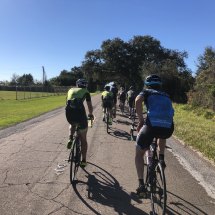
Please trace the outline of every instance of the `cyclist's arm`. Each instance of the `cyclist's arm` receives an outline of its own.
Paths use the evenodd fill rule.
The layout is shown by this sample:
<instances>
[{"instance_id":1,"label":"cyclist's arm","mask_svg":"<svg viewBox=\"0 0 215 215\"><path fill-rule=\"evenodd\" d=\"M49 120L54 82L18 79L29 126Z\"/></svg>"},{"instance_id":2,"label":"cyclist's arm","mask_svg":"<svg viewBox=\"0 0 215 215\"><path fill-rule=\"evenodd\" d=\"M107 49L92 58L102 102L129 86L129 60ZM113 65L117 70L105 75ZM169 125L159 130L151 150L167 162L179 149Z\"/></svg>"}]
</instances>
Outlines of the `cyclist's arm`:
<instances>
[{"instance_id":1,"label":"cyclist's arm","mask_svg":"<svg viewBox=\"0 0 215 215\"><path fill-rule=\"evenodd\" d=\"M138 116L139 122L139 123L137 127L137 129L138 133L141 127L142 127L144 123L144 119L142 113L143 109L142 106L142 102L144 102L144 96L142 95L138 95L135 101L136 112Z\"/></svg>"},{"instance_id":2,"label":"cyclist's arm","mask_svg":"<svg viewBox=\"0 0 215 215\"><path fill-rule=\"evenodd\" d=\"M89 114L92 115L93 111L92 102L91 101L87 101L88 111L89 109Z\"/></svg>"}]
</instances>

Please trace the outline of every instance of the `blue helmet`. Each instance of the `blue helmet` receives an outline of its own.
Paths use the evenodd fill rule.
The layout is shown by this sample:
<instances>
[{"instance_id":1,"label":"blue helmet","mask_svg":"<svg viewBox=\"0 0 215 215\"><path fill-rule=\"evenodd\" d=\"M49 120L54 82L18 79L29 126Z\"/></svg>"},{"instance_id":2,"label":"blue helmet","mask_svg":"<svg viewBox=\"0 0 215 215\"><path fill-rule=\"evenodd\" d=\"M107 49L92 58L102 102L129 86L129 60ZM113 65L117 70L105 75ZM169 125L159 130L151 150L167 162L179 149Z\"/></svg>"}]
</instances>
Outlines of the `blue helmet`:
<instances>
[{"instance_id":1,"label":"blue helmet","mask_svg":"<svg viewBox=\"0 0 215 215\"><path fill-rule=\"evenodd\" d=\"M162 85L161 77L160 76L155 74L153 74L149 75L145 80L145 84L148 86L153 85Z\"/></svg>"}]
</instances>

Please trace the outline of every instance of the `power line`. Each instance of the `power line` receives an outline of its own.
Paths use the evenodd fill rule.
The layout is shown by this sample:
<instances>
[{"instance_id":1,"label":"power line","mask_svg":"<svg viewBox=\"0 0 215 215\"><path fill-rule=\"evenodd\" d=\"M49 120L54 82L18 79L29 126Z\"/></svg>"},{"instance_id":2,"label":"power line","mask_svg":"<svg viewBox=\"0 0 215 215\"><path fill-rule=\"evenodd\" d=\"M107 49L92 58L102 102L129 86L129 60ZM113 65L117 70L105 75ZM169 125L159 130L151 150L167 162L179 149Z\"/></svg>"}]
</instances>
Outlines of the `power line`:
<instances>
[{"instance_id":1,"label":"power line","mask_svg":"<svg viewBox=\"0 0 215 215\"><path fill-rule=\"evenodd\" d=\"M25 68L13 69L1 69L4 70L16 70L29 69L42 68L40 67L33 67L31 68ZM1 72L0 74L2 74Z\"/></svg>"}]
</instances>

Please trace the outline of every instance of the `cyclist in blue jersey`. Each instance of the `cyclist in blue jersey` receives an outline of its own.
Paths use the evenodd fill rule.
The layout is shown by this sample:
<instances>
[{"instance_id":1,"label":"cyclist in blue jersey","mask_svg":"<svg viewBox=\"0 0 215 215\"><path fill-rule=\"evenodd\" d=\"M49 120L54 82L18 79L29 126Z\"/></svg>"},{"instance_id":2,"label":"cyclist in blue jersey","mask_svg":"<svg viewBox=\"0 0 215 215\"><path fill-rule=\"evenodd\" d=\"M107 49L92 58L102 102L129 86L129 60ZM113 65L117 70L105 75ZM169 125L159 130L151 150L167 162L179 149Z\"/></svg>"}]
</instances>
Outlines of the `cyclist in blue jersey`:
<instances>
[{"instance_id":1,"label":"cyclist in blue jersey","mask_svg":"<svg viewBox=\"0 0 215 215\"><path fill-rule=\"evenodd\" d=\"M138 133L136 143L136 151L135 162L137 171L137 175L139 180L139 186L137 189L137 196L141 198L145 196L146 191L144 185L143 177L144 167L144 157L145 151L150 145L154 137L158 137L158 143L159 159L164 169L166 166L164 160L164 154L166 143L166 139L170 137L174 130L173 118L174 114L174 110L172 106L172 103L167 93L160 91L161 85L161 77L155 74L152 74L147 77L145 81L146 87L147 89L141 92L137 97L135 101L136 111L138 116L139 122L137 129ZM143 119L142 110L142 103L144 102L147 111L147 115L146 120Z\"/></svg>"},{"instance_id":2,"label":"cyclist in blue jersey","mask_svg":"<svg viewBox=\"0 0 215 215\"><path fill-rule=\"evenodd\" d=\"M117 88L115 83L111 86L110 91L113 92L113 97L115 110L113 114L114 114L114 119L116 116L116 106L117 100L118 88Z\"/></svg>"}]
</instances>

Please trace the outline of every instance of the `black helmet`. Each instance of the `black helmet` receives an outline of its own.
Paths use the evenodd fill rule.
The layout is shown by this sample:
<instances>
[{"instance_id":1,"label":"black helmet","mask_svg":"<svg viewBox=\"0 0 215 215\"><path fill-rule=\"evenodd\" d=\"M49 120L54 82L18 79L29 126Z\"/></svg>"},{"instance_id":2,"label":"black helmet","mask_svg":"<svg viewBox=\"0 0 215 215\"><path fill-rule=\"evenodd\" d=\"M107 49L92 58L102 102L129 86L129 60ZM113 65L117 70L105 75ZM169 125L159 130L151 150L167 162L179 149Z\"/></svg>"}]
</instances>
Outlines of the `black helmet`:
<instances>
[{"instance_id":1,"label":"black helmet","mask_svg":"<svg viewBox=\"0 0 215 215\"><path fill-rule=\"evenodd\" d=\"M76 81L76 85L79 87L87 87L88 84L86 80L82 78L83 79L79 79Z\"/></svg>"},{"instance_id":2,"label":"black helmet","mask_svg":"<svg viewBox=\"0 0 215 215\"><path fill-rule=\"evenodd\" d=\"M129 89L132 90L130 89L134 89L134 87L132 85Z\"/></svg>"},{"instance_id":3,"label":"black helmet","mask_svg":"<svg viewBox=\"0 0 215 215\"><path fill-rule=\"evenodd\" d=\"M107 91L111 90L110 89L110 86L106 86L103 88Z\"/></svg>"},{"instance_id":4,"label":"black helmet","mask_svg":"<svg viewBox=\"0 0 215 215\"><path fill-rule=\"evenodd\" d=\"M155 74L153 74L149 75L145 80L145 84L148 86L153 85L160 85L161 87L162 83L161 78L160 76Z\"/></svg>"}]
</instances>

